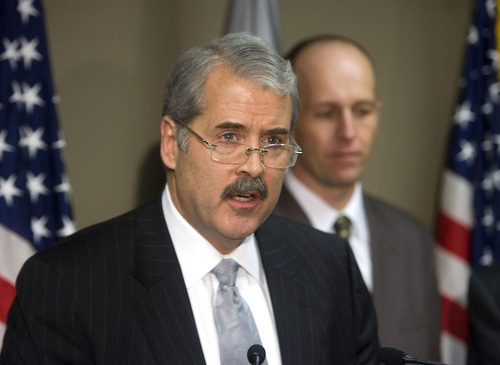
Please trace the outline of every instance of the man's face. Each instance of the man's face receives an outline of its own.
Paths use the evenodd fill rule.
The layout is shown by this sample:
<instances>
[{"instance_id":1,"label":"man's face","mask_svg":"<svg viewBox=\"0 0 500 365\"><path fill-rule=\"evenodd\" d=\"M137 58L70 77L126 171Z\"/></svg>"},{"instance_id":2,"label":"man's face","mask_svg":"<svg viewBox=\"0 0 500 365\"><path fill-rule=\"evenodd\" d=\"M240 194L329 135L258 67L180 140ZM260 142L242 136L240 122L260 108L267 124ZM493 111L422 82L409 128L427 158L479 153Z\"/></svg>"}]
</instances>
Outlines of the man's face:
<instances>
[{"instance_id":1,"label":"man's face","mask_svg":"<svg viewBox=\"0 0 500 365\"><path fill-rule=\"evenodd\" d=\"M306 183L327 187L352 187L361 176L368 162L378 122L380 105L375 96L375 82L372 67L368 60L353 46L331 42L312 45L297 58L294 67L297 74L299 94L301 106L295 132L295 138L304 151L293 170L297 177Z\"/></svg>"},{"instance_id":2,"label":"man's face","mask_svg":"<svg viewBox=\"0 0 500 365\"><path fill-rule=\"evenodd\" d=\"M162 158L166 166L172 169L168 174L168 185L174 203L184 218L216 248L223 253L228 253L238 246L244 238L253 233L267 218L273 210L280 193L285 171L262 166L260 152L251 151L246 162L238 164L222 164L211 159L211 148L190 134L187 152L180 151L174 138L176 125L169 117L165 117L162 124ZM260 88L246 80L239 77L223 67L218 67L207 79L204 97L204 105L201 115L197 116L189 126L209 142L214 143L218 140L225 139L238 140L252 147L261 147L267 144L276 143L275 136L287 144L290 132L291 104L290 97L282 98L271 91ZM267 198L254 189L227 194L227 188L244 177L255 179L260 177L267 187Z\"/></svg>"}]
</instances>

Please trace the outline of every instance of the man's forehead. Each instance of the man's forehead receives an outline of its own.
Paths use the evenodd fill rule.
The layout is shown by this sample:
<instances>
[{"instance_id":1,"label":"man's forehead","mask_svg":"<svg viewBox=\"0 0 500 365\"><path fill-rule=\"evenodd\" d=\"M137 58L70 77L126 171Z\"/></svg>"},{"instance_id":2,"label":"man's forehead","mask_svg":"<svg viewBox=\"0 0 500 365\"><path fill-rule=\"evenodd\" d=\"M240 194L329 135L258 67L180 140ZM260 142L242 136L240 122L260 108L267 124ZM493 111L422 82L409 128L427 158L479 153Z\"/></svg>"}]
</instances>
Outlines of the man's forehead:
<instances>
[{"instance_id":1,"label":"man's forehead","mask_svg":"<svg viewBox=\"0 0 500 365\"><path fill-rule=\"evenodd\" d=\"M352 107L358 107L365 106L374 107L378 107L379 103L380 103L377 99L373 98L365 98L363 99L357 99L349 102L347 106ZM324 107L333 108L331 107L340 108L346 106L345 104L335 100L328 100L324 101L319 101L311 103L311 105L319 108Z\"/></svg>"}]
</instances>

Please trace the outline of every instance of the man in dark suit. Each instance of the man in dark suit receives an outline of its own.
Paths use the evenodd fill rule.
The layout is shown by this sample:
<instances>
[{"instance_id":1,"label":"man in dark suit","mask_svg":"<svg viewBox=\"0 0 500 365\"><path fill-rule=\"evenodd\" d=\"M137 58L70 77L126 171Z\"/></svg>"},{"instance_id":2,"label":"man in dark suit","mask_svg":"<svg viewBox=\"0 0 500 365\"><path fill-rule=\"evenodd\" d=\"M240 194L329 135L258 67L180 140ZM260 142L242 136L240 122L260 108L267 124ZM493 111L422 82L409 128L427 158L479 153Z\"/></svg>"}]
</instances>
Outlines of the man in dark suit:
<instances>
[{"instance_id":1,"label":"man in dark suit","mask_svg":"<svg viewBox=\"0 0 500 365\"><path fill-rule=\"evenodd\" d=\"M468 364L473 365L492 365L500 363L500 261L499 261L490 266L473 272L470 279L468 296L469 318L469 353Z\"/></svg>"},{"instance_id":2,"label":"man in dark suit","mask_svg":"<svg viewBox=\"0 0 500 365\"><path fill-rule=\"evenodd\" d=\"M288 56L296 73L301 106L293 136L305 152L285 178L284 187L274 213L294 220L301 221L326 232L346 233L366 284L372 295L378 318L381 345L399 348L419 358L439 359L440 315L432 235L424 226L399 209L364 192L360 180L367 166L378 124L381 102L377 99L373 61L365 49L350 39L334 35L323 35L304 40L292 49ZM340 216L339 222L347 222L347 228L334 224Z\"/></svg>"},{"instance_id":3,"label":"man in dark suit","mask_svg":"<svg viewBox=\"0 0 500 365\"><path fill-rule=\"evenodd\" d=\"M246 318L236 321L235 330L247 329L267 349L267 364L376 364L378 345L375 311L349 246L345 241L303 225L270 215L278 199L286 168L294 164L300 149L290 136L297 113L298 101L295 78L290 65L261 40L245 34L231 34L214 41L206 47L187 50L178 59L167 82L161 128L161 157L167 169L167 185L161 198L122 216L86 229L35 256L26 263L17 280L17 294L8 317L7 329L0 359L3 364L236 364L221 359L241 344L246 351L236 354L241 364L247 363L246 350L253 342L243 342L243 336L233 336L229 345L221 340L232 327L217 317L221 292L230 292L229 272L217 273L219 263L236 262L236 288L230 298ZM222 314L236 309L231 305Z\"/></svg>"}]
</instances>

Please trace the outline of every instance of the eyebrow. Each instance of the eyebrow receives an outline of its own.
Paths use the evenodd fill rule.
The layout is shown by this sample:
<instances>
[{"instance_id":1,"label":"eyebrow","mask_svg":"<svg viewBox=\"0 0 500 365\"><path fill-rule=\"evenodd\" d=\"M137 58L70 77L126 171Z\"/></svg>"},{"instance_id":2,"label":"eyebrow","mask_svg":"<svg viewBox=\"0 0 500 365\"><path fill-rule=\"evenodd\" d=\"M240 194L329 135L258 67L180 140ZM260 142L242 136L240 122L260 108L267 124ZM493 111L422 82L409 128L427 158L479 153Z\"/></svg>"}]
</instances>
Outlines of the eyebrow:
<instances>
[{"instance_id":1,"label":"eyebrow","mask_svg":"<svg viewBox=\"0 0 500 365\"><path fill-rule=\"evenodd\" d=\"M361 100L357 101L353 104L355 105L364 104L369 104L375 106L379 103L379 100L375 99L363 99Z\"/></svg>"},{"instance_id":2,"label":"eyebrow","mask_svg":"<svg viewBox=\"0 0 500 365\"><path fill-rule=\"evenodd\" d=\"M356 100L352 105L368 104L376 107L379 102L379 100L375 99L359 99L361 100ZM325 101L315 104L316 107L326 107L337 106L340 104L334 101Z\"/></svg>"},{"instance_id":3,"label":"eyebrow","mask_svg":"<svg viewBox=\"0 0 500 365\"><path fill-rule=\"evenodd\" d=\"M289 129L281 127L277 127L266 131L267 134L282 134L286 135L290 134L290 133Z\"/></svg>"},{"instance_id":4,"label":"eyebrow","mask_svg":"<svg viewBox=\"0 0 500 365\"><path fill-rule=\"evenodd\" d=\"M226 121L227 122L223 122L217 125L216 126L217 129L245 129L246 127L242 124L234 122Z\"/></svg>"},{"instance_id":5,"label":"eyebrow","mask_svg":"<svg viewBox=\"0 0 500 365\"><path fill-rule=\"evenodd\" d=\"M239 123L227 121L216 125L216 129L231 129L242 130L247 128L246 126L240 123ZM265 134L283 134L287 135L290 134L290 130L286 128L282 127L276 127L266 130L265 129Z\"/></svg>"}]
</instances>

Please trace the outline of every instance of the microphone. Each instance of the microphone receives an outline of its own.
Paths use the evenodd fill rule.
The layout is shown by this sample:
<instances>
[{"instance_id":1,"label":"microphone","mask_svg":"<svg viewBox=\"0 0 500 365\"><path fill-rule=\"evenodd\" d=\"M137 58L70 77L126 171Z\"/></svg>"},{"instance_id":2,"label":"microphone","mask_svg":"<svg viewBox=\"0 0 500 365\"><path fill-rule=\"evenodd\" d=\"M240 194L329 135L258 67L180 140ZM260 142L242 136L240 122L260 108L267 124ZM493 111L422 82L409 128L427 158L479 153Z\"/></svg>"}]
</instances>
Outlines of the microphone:
<instances>
[{"instance_id":1,"label":"microphone","mask_svg":"<svg viewBox=\"0 0 500 365\"><path fill-rule=\"evenodd\" d=\"M393 348L388 347L384 347L379 350L379 361L384 364L387 365L415 364L432 365L447 365L442 363L433 361L423 360L418 359L410 356L404 352L400 350Z\"/></svg>"},{"instance_id":2,"label":"microphone","mask_svg":"<svg viewBox=\"0 0 500 365\"><path fill-rule=\"evenodd\" d=\"M249 363L253 365L261 365L264 361L266 357L266 353L264 347L258 344L254 344L248 349L247 356Z\"/></svg>"}]
</instances>

